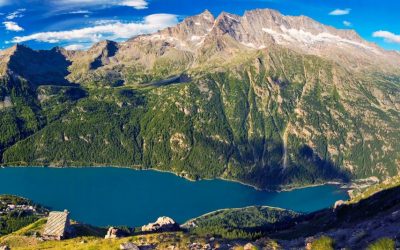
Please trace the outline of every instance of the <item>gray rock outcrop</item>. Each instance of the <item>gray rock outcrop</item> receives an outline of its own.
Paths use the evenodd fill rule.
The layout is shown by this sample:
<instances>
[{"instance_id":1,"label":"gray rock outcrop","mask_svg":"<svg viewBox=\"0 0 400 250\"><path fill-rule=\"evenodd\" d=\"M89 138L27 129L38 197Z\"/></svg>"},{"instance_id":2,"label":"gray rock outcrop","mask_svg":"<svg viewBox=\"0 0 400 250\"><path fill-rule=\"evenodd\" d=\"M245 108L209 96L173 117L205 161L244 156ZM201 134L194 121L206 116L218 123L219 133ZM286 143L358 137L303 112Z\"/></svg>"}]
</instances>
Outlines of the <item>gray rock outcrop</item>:
<instances>
[{"instance_id":1,"label":"gray rock outcrop","mask_svg":"<svg viewBox=\"0 0 400 250\"><path fill-rule=\"evenodd\" d=\"M150 223L147 225L142 226L142 231L147 232L164 231L168 231L177 229L179 227L177 223L172 219L168 217L159 217L156 222L152 223Z\"/></svg>"}]
</instances>

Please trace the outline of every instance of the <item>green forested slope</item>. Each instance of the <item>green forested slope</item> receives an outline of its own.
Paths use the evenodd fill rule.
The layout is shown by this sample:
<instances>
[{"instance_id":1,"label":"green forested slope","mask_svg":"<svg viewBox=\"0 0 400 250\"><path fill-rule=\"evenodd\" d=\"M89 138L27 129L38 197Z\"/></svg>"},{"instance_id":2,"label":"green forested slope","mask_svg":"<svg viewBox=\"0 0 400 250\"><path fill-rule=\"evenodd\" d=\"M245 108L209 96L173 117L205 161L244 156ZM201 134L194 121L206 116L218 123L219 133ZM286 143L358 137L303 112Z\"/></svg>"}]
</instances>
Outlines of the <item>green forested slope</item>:
<instances>
[{"instance_id":1,"label":"green forested slope","mask_svg":"<svg viewBox=\"0 0 400 250\"><path fill-rule=\"evenodd\" d=\"M277 225L290 224L292 220L300 216L298 213L291 211L277 208L267 207L245 207L247 208L229 209L219 210L191 220L185 223L183 227L188 229L190 233L200 236L208 236L212 235L224 238L237 239L255 238L261 236L263 231L268 230L275 230Z\"/></svg>"},{"instance_id":2,"label":"green forested slope","mask_svg":"<svg viewBox=\"0 0 400 250\"><path fill-rule=\"evenodd\" d=\"M384 177L397 174L400 148L398 124L400 120L398 105L399 77L374 73L353 72L335 63L313 56L305 56L286 49L275 48L267 51L249 52L244 56L240 54L223 63L218 60L198 64L186 70L181 69L182 76L174 81L154 82L147 84L128 83L125 78L141 73L148 75L147 79L158 79L172 68L171 64L156 63L151 71L126 67L115 74L110 86L103 86L108 80L103 78L101 86L90 75L104 76L107 67L94 68L79 85L37 85L23 79L13 80L4 78L1 90L2 99L10 95L14 106L1 109L1 147L3 165L85 166L90 165L106 165L161 169L174 172L192 179L221 177L238 180L263 188L275 188L282 185L293 186L336 180L346 181L352 178L364 178L372 176ZM114 81L127 82L121 86L114 85Z\"/></svg>"}]
</instances>

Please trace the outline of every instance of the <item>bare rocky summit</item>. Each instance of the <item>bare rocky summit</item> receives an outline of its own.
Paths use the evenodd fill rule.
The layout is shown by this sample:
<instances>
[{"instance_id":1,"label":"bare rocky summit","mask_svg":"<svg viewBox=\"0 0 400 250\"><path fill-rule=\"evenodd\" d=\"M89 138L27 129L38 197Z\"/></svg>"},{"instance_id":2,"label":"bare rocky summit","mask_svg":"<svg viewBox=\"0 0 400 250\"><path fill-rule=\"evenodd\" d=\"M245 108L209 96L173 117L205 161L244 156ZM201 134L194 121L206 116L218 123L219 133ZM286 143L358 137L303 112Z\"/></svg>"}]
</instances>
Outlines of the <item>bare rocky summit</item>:
<instances>
[{"instance_id":1,"label":"bare rocky summit","mask_svg":"<svg viewBox=\"0 0 400 250\"><path fill-rule=\"evenodd\" d=\"M382 70L399 70L400 64L400 54L393 51L386 51L375 44L364 40L353 30L340 30L333 27L324 25L306 16L286 16L277 11L269 9L258 9L252 11L248 11L242 16L232 14L224 12L217 17L206 11L196 16L188 17L176 26L167 28L156 33L148 35L140 35L120 44L110 41L104 41L96 44L87 51L69 51L59 48L48 51L40 51L36 52L20 45L16 45L10 49L0 52L1 72L5 73L6 65L9 71L21 72L22 76L34 78L43 83L45 79L37 79L38 75L44 70L43 74L51 73L59 79L50 78L55 82L63 82L68 73L67 68L70 72L68 79L73 82L80 82L85 80L82 75L102 67L112 70L117 65L126 67L137 63L144 69L152 68L159 58L165 57L181 65L181 69L187 69L204 62L204 57L209 55L211 49L225 51L268 50L276 46L290 49L300 53L319 56L347 66L352 69L378 68ZM36 77L30 76L28 70L32 72ZM210 56L208 60L214 59Z\"/></svg>"},{"instance_id":2,"label":"bare rocky summit","mask_svg":"<svg viewBox=\"0 0 400 250\"><path fill-rule=\"evenodd\" d=\"M400 57L397 53L386 51L374 44L364 40L353 30L338 30L333 27L324 25L306 16L286 16L274 10L266 9L260 9L246 12L243 16L223 12L216 19L208 10L197 16L187 18L175 27L168 28L155 34L137 37L123 44L128 47L143 41L152 42L161 42L165 45L180 50L200 54L215 42L220 48L231 49L235 47L242 49L265 49L277 45L292 49L301 53L320 56L340 63L344 63L350 67L356 69L374 66L394 68L398 68L400 64Z\"/></svg>"}]
</instances>

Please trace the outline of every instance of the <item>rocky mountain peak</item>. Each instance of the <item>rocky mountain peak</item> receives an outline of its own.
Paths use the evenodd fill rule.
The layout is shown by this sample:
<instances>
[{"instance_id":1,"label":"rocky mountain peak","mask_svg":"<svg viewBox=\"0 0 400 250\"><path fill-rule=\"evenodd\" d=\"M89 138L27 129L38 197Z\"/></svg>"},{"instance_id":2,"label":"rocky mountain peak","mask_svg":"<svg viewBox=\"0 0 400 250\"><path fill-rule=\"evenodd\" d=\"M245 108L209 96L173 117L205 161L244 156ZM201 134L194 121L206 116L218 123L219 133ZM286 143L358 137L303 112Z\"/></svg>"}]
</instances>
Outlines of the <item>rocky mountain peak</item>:
<instances>
[{"instance_id":1,"label":"rocky mountain peak","mask_svg":"<svg viewBox=\"0 0 400 250\"><path fill-rule=\"evenodd\" d=\"M308 44L320 42L337 42L337 40L348 40L361 43L368 45L368 43L362 40L360 36L355 31L345 30L339 30L332 27L324 25L306 16L286 16L277 11L269 9L259 9L246 12L242 18L235 16L235 18L241 25L238 26L242 35L243 42L247 43L254 42L259 45L267 45L265 39L267 37L272 37L275 43L281 44L284 43L293 43L298 44L299 42ZM244 37L257 41L245 41ZM224 14L224 16L229 16L228 14Z\"/></svg>"},{"instance_id":2,"label":"rocky mountain peak","mask_svg":"<svg viewBox=\"0 0 400 250\"><path fill-rule=\"evenodd\" d=\"M225 29L230 29L234 28L233 25L238 24L242 21L241 20L242 17L237 15L228 13L227 12L223 12L216 18L215 25L217 27L221 27L219 28L225 27Z\"/></svg>"},{"instance_id":3,"label":"rocky mountain peak","mask_svg":"<svg viewBox=\"0 0 400 250\"><path fill-rule=\"evenodd\" d=\"M28 54L30 55L34 53L35 53L35 51L28 47L22 44L15 44L15 45L8 49L4 51L4 55L10 56L8 57L15 56L24 54Z\"/></svg>"},{"instance_id":4,"label":"rocky mountain peak","mask_svg":"<svg viewBox=\"0 0 400 250\"><path fill-rule=\"evenodd\" d=\"M271 21L277 23L282 23L283 17L283 16L279 11L271 9L254 9L256 10L246 11L243 16L244 19L248 19L253 21L256 19L261 19L265 21Z\"/></svg>"},{"instance_id":5,"label":"rocky mountain peak","mask_svg":"<svg viewBox=\"0 0 400 250\"><path fill-rule=\"evenodd\" d=\"M209 21L210 22L214 22L214 15L207 9L205 10L200 14L198 16L203 18L204 19Z\"/></svg>"},{"instance_id":6,"label":"rocky mountain peak","mask_svg":"<svg viewBox=\"0 0 400 250\"><path fill-rule=\"evenodd\" d=\"M84 64L91 64L88 68L94 70L108 64L112 61L117 61L142 58L144 64L151 64L157 56L163 55L169 50L181 53L189 53L196 57L208 58L219 51L230 52L223 57L236 54L239 50L243 51L250 50L260 50L275 46L287 48L303 54L309 54L319 56L355 68L378 65L399 67L400 63L399 53L385 51L374 44L364 40L353 30L342 30L322 24L307 16L289 16L272 9L258 9L245 12L243 16L223 12L216 17L208 10L194 16L188 17L175 26L167 28L153 34L137 36L121 44L110 41L104 41L96 44L86 52L52 51L57 54L62 54L70 61L85 61ZM7 56L17 51L23 51L22 55L36 53L23 45L16 45L8 50L0 51L0 61L3 66L8 62ZM148 54L155 53L152 57Z\"/></svg>"},{"instance_id":7,"label":"rocky mountain peak","mask_svg":"<svg viewBox=\"0 0 400 250\"><path fill-rule=\"evenodd\" d=\"M19 44L15 44L15 45L7 49L0 52L0 58L1 70L0 75L4 75L11 71L12 71L13 65L17 65L20 63L22 64L25 60L29 60L30 57L34 57L35 55L35 51L24 45Z\"/></svg>"},{"instance_id":8,"label":"rocky mountain peak","mask_svg":"<svg viewBox=\"0 0 400 250\"><path fill-rule=\"evenodd\" d=\"M115 52L118 48L118 43L108 40L104 40L106 41L102 41L95 44L88 50L88 53L93 54L115 54Z\"/></svg>"},{"instance_id":9,"label":"rocky mountain peak","mask_svg":"<svg viewBox=\"0 0 400 250\"><path fill-rule=\"evenodd\" d=\"M4 76L5 75L9 72L10 68L10 62L11 62L13 58L18 57L21 55L26 54L32 56L32 54L33 50L23 45L19 44L15 44L15 45L5 50L0 51L0 76Z\"/></svg>"},{"instance_id":10,"label":"rocky mountain peak","mask_svg":"<svg viewBox=\"0 0 400 250\"><path fill-rule=\"evenodd\" d=\"M341 63L345 63L354 68L358 68L362 66L381 65L387 65L391 66L398 65L399 58L397 54L385 51L374 44L364 40L353 30L342 30L322 24L313 19L306 16L289 16L272 9L258 9L245 12L243 16L223 12L215 18L210 12L206 10L198 15L188 17L174 27L170 27L151 35L140 36L130 40L126 43L133 45L137 42L150 45L157 50L165 51L167 47L201 56L219 51L236 51L240 49L260 50L276 45L290 49L300 53L316 55Z\"/></svg>"},{"instance_id":11,"label":"rocky mountain peak","mask_svg":"<svg viewBox=\"0 0 400 250\"><path fill-rule=\"evenodd\" d=\"M207 36L206 41L219 41L218 36L229 36L239 43L250 49L264 49L273 45L277 45L291 49L301 53L312 54L336 61L340 63L345 63L354 68L360 67L362 65L372 65L379 61L381 65L398 66L400 61L399 57L388 59L394 55L382 49L373 43L368 42L363 39L353 30L342 30L326 25L322 24L311 18L306 16L286 16L275 10L267 9L255 9L257 10L248 11L242 16L222 12L216 19L211 32ZM392 61L397 61L394 65Z\"/></svg>"},{"instance_id":12,"label":"rocky mountain peak","mask_svg":"<svg viewBox=\"0 0 400 250\"><path fill-rule=\"evenodd\" d=\"M115 56L118 50L119 45L115 42L107 40L100 42L91 47L87 52L87 55L91 58L90 61L90 68L92 69L96 69L109 63L111 58Z\"/></svg>"},{"instance_id":13,"label":"rocky mountain peak","mask_svg":"<svg viewBox=\"0 0 400 250\"><path fill-rule=\"evenodd\" d=\"M68 82L64 79L68 73L67 69L70 63L64 53L64 49L58 48L56 47L50 50L34 50L24 45L17 44L12 47L0 53L0 75L11 75L21 77L33 84L54 84L56 83L65 84Z\"/></svg>"},{"instance_id":14,"label":"rocky mountain peak","mask_svg":"<svg viewBox=\"0 0 400 250\"><path fill-rule=\"evenodd\" d=\"M192 51L199 47L203 42L205 38L210 32L214 24L215 20L214 16L207 10L198 15L188 17L174 27L170 27L149 36L143 36L139 37L139 41L141 39L149 40L153 42L160 42L163 44L168 44L181 50L188 50Z\"/></svg>"},{"instance_id":15,"label":"rocky mountain peak","mask_svg":"<svg viewBox=\"0 0 400 250\"><path fill-rule=\"evenodd\" d=\"M222 12L216 19L212 29L210 33L210 36L218 36L227 34L233 37L236 37L236 33L238 29L238 25L240 25L241 21L241 17L239 16L224 12Z\"/></svg>"}]
</instances>

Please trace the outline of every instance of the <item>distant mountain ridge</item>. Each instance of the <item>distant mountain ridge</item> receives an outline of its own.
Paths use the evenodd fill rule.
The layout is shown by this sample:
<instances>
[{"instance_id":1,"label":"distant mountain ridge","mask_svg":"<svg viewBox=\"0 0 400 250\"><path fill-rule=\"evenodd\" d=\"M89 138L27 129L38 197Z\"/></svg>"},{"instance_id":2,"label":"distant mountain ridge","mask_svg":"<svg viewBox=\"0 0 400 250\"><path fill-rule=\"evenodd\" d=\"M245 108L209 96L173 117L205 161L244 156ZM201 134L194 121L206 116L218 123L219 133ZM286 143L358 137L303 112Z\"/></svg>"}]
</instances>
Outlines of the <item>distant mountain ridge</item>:
<instances>
[{"instance_id":1,"label":"distant mountain ridge","mask_svg":"<svg viewBox=\"0 0 400 250\"><path fill-rule=\"evenodd\" d=\"M96 44L87 51L68 51L60 47L47 51L35 51L20 44L0 52L0 102L2 109L0 147L3 165L110 165L160 169L174 172L191 179L220 177L238 180L263 188L319 183L334 180L344 181L374 176L385 178L399 173L400 165L399 123L400 119L400 53L385 50L364 40L354 31L337 29L319 23L305 16L285 16L276 11L268 9L249 11L242 16L224 13L215 18L209 11L185 19L177 25L149 35L140 35L121 43L105 41Z\"/></svg>"},{"instance_id":2,"label":"distant mountain ridge","mask_svg":"<svg viewBox=\"0 0 400 250\"><path fill-rule=\"evenodd\" d=\"M400 60L400 55L394 51L386 51L375 44L365 41L353 30L340 30L320 23L306 16L286 16L274 10L268 9L259 9L251 11L247 11L243 16L223 12L216 18L207 10L197 16L189 17L174 27L167 28L156 33L148 35L140 35L120 44L109 41L97 43L87 51L66 51L62 48L56 48L66 59L77 64L87 57L98 55L103 55L103 61L101 67L112 63L114 58L116 63L122 63L125 58L129 60L136 59L126 52L136 52L136 57L142 56L136 51L131 51L133 46L139 46L144 43L152 47L158 47L160 55L172 49L189 53L191 57L187 63L197 62L211 47L216 45L220 50L239 50L254 49L261 50L276 45L291 49L297 52L319 56L346 65L353 69L365 69L365 67L377 67L383 69L399 70ZM23 49L22 45L16 45L10 49L0 52L0 61L5 64L9 57Z\"/></svg>"}]
</instances>

